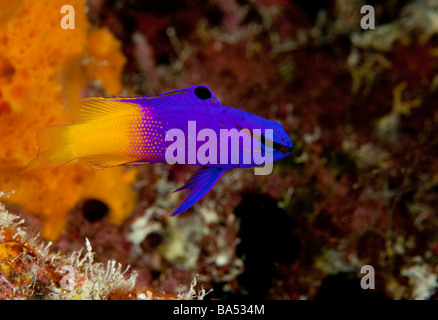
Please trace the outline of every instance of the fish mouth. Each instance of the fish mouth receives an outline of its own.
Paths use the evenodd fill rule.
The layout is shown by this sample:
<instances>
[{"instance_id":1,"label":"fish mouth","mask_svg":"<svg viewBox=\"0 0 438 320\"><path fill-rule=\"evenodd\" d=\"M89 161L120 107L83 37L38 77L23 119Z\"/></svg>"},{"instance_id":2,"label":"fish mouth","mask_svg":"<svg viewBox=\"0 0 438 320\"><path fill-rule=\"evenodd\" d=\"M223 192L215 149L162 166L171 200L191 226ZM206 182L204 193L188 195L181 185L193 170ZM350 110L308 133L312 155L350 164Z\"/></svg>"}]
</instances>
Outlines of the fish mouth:
<instances>
[{"instance_id":1,"label":"fish mouth","mask_svg":"<svg viewBox=\"0 0 438 320\"><path fill-rule=\"evenodd\" d=\"M283 154L290 153L292 151L292 147L284 146L286 145L281 145L281 147L277 150L279 151Z\"/></svg>"}]
</instances>

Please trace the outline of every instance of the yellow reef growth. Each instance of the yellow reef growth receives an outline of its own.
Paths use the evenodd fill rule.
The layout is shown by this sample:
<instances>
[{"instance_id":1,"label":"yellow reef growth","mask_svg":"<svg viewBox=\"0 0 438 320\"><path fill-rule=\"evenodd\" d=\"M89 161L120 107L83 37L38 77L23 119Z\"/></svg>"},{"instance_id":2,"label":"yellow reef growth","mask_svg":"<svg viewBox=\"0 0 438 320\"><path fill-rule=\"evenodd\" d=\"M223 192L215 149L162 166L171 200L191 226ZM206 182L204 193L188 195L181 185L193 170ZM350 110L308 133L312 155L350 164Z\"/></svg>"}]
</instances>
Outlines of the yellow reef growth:
<instances>
[{"instance_id":1,"label":"yellow reef growth","mask_svg":"<svg viewBox=\"0 0 438 320\"><path fill-rule=\"evenodd\" d=\"M20 176L19 172L36 156L38 149L36 137L38 130L52 125L64 123L64 110L72 100L79 99L87 81L98 81L110 95L119 95L121 90L120 75L126 60L120 49L120 44L107 29L91 30L85 14L85 0L69 0L68 4L74 7L75 21L75 29L63 29L60 23L63 16L60 9L67 3L63 0L1 0L0 11L9 13L0 15L0 190L13 193L7 201L19 204L26 212L36 215L42 220L42 236L49 240L56 240L64 229L66 221L67 212L86 198L96 198L106 203L110 209L109 220L116 224L121 223L133 209L135 198L131 185L137 173L134 169L119 167L102 170L94 170L74 162L58 167L38 170Z\"/></svg>"}]
</instances>

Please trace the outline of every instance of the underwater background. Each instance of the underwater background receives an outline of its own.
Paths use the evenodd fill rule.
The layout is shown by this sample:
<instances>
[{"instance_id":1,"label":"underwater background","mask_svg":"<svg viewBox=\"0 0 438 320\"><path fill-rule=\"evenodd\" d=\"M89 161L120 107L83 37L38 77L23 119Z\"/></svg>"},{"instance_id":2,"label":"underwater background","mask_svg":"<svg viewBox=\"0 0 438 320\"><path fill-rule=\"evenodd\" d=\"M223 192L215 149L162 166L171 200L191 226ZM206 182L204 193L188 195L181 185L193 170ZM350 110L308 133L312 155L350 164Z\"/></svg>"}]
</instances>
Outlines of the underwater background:
<instances>
[{"instance_id":1,"label":"underwater background","mask_svg":"<svg viewBox=\"0 0 438 320\"><path fill-rule=\"evenodd\" d=\"M2 0L0 7L0 241L0 299L204 299L437 299L438 267L438 2L430 0L377 1L345 0L318 1L268 0L149 1L133 0ZM197 84L206 84L224 105L239 108L282 124L294 144L292 155L275 163L272 174L257 177L251 169L228 171L208 194L188 211L174 217L170 214L183 199L184 193L174 193L194 171L189 166L160 164L94 170L77 162L20 175L21 170L38 154L37 131L49 126L64 123L64 111L74 99L96 96L146 96L175 90ZM373 6L376 28L364 29L363 5ZM375 289L363 289L364 276Z\"/></svg>"}]
</instances>

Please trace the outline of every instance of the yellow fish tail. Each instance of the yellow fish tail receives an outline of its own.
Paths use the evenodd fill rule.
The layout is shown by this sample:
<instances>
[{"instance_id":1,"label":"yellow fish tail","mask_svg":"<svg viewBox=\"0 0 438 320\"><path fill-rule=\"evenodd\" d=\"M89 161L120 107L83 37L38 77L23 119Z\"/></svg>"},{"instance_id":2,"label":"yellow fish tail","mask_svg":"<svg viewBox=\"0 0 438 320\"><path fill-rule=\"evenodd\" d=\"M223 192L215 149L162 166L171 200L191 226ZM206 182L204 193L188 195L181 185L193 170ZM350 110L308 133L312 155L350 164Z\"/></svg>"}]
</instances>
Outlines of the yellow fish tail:
<instances>
[{"instance_id":1,"label":"yellow fish tail","mask_svg":"<svg viewBox=\"0 0 438 320\"><path fill-rule=\"evenodd\" d=\"M69 162L75 158L71 151L72 142L69 138L69 126L53 126L40 131L38 135L38 142L39 148L38 157L32 160L22 172L26 172L38 168L54 166Z\"/></svg>"},{"instance_id":2,"label":"yellow fish tail","mask_svg":"<svg viewBox=\"0 0 438 320\"><path fill-rule=\"evenodd\" d=\"M36 159L32 160L24 170L24 172L39 168L60 165L76 159L80 160L99 168L121 165L140 160L130 156L129 150L131 142L129 133L134 123L141 121L141 112L136 104L98 98L83 100L80 105L70 112L70 119L73 124L50 127L41 131L38 136L39 151Z\"/></svg>"}]
</instances>

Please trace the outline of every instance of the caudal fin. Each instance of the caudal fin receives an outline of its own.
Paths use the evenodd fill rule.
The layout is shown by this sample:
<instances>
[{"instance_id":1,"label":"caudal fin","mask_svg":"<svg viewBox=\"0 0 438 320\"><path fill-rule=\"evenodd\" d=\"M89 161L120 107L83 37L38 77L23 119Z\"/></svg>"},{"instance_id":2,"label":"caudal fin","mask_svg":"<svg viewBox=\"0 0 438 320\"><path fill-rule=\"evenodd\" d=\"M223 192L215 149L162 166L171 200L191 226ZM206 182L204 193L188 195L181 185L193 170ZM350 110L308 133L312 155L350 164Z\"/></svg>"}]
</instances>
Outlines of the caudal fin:
<instances>
[{"instance_id":1,"label":"caudal fin","mask_svg":"<svg viewBox=\"0 0 438 320\"><path fill-rule=\"evenodd\" d=\"M96 168L102 168L127 164L134 162L145 162L144 159L140 159L130 156L129 152L131 145L130 131L134 120L141 124L142 114L138 104L103 98L87 98L76 104L72 105L68 114L70 124L50 127L41 131L38 135L39 152L38 157L30 162L23 172L29 171L34 169L59 165L78 159Z\"/></svg>"},{"instance_id":2,"label":"caudal fin","mask_svg":"<svg viewBox=\"0 0 438 320\"><path fill-rule=\"evenodd\" d=\"M24 169L22 173L28 172L38 168L49 167L64 164L74 159L70 151L70 148L72 141L70 141L68 132L69 130L69 126L59 125L60 126L55 126L44 129L38 133L38 141L39 149L37 158L33 159Z\"/></svg>"}]
</instances>

